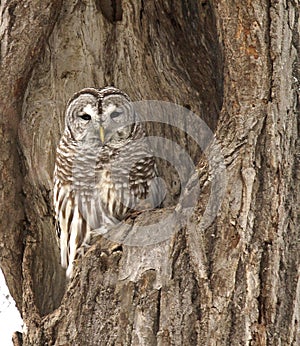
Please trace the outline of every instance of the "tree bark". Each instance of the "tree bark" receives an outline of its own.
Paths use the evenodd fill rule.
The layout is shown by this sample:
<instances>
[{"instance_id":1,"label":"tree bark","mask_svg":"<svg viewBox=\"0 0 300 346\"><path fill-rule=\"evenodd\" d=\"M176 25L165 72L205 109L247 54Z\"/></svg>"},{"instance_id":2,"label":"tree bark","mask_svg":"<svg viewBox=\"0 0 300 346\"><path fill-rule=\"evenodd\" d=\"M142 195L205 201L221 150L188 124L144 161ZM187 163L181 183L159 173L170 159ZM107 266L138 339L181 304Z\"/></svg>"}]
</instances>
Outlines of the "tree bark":
<instances>
[{"instance_id":1,"label":"tree bark","mask_svg":"<svg viewBox=\"0 0 300 346\"><path fill-rule=\"evenodd\" d=\"M8 285L20 311L22 310L22 263L24 259L25 242L30 240L30 227L27 223L25 209L25 203L23 194L24 172L24 161L19 150L18 129L22 115L22 104L28 83L35 64L43 51L46 40L53 29L60 6L60 1L44 1L42 5L37 1L26 2L12 1L5 1L0 4L1 26L0 36L1 48L0 102L1 118L1 133L0 133L2 152L0 164L1 168L1 201L0 218L1 222L0 245L1 267L5 275Z\"/></svg>"},{"instance_id":2,"label":"tree bark","mask_svg":"<svg viewBox=\"0 0 300 346\"><path fill-rule=\"evenodd\" d=\"M9 1L0 4L1 24L1 57L0 94L2 155L1 160L1 214L0 251L1 265L11 292L24 319L23 345L299 345L300 286L299 197L299 92L300 88L299 41L299 1L254 1L243 3L236 1L174 0L145 1L117 0L54 1L36 2ZM190 191L198 183L201 191L193 214L187 216L187 222L160 223L161 231L170 231L170 237L158 243L146 246L132 246L100 237L79 262L72 281L66 283L60 264L53 223L51 200L53 166L56 146L64 127L64 108L69 97L84 86L100 87L113 84L128 93L133 100L150 99L173 102L188 108L203 119L215 134L215 141L204 150L183 132L169 125L149 124L149 132L178 143L196 163L197 169L183 189L183 197L178 200L178 177L165 161L160 161L160 170L168 187L169 195L165 208L142 213L129 219L130 230L121 227L116 232L130 236L139 232L140 226L176 215L184 216ZM207 208L212 194L222 204L211 224L204 221L214 210ZM177 126L188 128L188 118Z\"/></svg>"}]
</instances>

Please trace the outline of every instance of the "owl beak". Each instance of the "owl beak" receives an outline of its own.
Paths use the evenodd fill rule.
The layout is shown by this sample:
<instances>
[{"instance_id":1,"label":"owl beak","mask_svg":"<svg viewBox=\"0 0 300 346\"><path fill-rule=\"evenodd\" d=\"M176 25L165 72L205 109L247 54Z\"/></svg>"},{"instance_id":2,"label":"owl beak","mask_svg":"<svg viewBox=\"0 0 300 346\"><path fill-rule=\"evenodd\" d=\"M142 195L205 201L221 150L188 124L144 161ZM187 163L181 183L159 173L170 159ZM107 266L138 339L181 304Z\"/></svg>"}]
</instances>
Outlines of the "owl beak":
<instances>
[{"instance_id":1,"label":"owl beak","mask_svg":"<svg viewBox=\"0 0 300 346\"><path fill-rule=\"evenodd\" d=\"M99 130L99 134L101 142L104 143L105 135L104 129L103 126L100 126Z\"/></svg>"}]
</instances>

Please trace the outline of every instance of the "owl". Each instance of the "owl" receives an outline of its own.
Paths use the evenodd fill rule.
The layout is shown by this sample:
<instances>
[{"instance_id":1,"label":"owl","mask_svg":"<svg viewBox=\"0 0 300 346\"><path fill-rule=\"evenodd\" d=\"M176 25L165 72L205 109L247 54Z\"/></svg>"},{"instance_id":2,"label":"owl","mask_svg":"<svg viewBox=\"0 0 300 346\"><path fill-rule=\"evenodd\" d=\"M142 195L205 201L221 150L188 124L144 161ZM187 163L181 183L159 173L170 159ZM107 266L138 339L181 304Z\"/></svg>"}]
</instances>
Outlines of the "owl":
<instances>
[{"instance_id":1,"label":"owl","mask_svg":"<svg viewBox=\"0 0 300 346\"><path fill-rule=\"evenodd\" d=\"M65 130L57 148L54 175L54 187L53 192L55 220L61 255L61 264L66 270L67 277L72 277L74 262L84 251L97 231L109 226L117 224L133 211L157 207L163 201L154 157L146 137L142 124L133 108L129 98L124 92L114 87L106 87L101 89L85 88L74 95L68 102L65 117Z\"/></svg>"}]
</instances>

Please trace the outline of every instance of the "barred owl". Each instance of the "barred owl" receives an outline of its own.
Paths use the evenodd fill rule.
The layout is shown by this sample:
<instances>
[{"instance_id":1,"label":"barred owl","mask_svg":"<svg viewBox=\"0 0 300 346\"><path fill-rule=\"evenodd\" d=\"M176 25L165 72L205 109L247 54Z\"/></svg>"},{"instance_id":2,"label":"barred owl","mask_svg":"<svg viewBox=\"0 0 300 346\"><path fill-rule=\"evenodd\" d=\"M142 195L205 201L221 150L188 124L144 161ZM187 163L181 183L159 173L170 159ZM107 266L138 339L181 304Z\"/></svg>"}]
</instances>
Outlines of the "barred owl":
<instances>
[{"instance_id":1,"label":"barred owl","mask_svg":"<svg viewBox=\"0 0 300 346\"><path fill-rule=\"evenodd\" d=\"M134 210L140 209L154 208L160 204L162 197L158 182L154 157L149 147L141 122L137 121L137 116L127 95L119 89L112 87L106 87L99 90L92 88L87 88L80 91L73 96L68 103L65 118L65 129L57 149L54 173L54 208L56 223L56 229L59 240L61 256L61 264L66 270L67 277L72 277L74 261L84 250L89 244L93 235L104 226L116 224Z\"/></svg>"}]
</instances>

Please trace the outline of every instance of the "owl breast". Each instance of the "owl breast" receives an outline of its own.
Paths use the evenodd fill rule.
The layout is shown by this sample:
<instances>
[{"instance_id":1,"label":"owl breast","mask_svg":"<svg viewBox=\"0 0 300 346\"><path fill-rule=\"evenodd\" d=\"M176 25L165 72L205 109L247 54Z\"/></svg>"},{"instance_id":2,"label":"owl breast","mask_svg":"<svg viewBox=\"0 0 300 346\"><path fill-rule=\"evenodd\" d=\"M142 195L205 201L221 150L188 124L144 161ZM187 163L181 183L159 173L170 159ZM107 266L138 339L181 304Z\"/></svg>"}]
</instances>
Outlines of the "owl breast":
<instances>
[{"instance_id":1,"label":"owl breast","mask_svg":"<svg viewBox=\"0 0 300 346\"><path fill-rule=\"evenodd\" d=\"M121 178L113 175L111 170L107 167L104 167L98 174L98 182L95 191L98 191L98 194L104 209L115 219L120 220L124 218L129 211L132 204L133 195L129 188L129 185L126 181L126 179L119 179Z\"/></svg>"}]
</instances>

